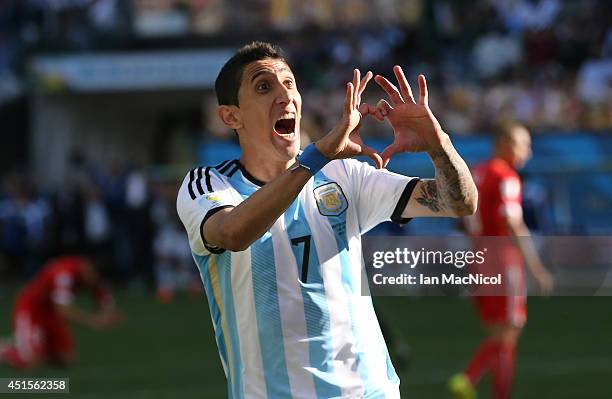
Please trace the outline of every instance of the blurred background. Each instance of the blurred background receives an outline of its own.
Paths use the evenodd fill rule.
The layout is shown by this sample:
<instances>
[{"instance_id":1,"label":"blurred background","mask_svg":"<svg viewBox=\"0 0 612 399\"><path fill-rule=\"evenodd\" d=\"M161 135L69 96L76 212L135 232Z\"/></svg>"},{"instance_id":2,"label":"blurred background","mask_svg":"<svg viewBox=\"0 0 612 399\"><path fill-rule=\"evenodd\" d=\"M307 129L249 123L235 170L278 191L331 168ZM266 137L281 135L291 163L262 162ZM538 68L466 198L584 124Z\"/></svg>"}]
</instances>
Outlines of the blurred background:
<instances>
[{"instance_id":1,"label":"blurred background","mask_svg":"<svg viewBox=\"0 0 612 399\"><path fill-rule=\"evenodd\" d=\"M52 257L74 251L85 252L112 284L128 317L123 326L104 335L76 328L82 361L69 370L45 369L41 375L70 375L73 379L73 394L88 397L225 397L225 384L198 278L175 207L176 193L184 175L196 164L213 164L240 156L236 137L217 118L213 85L219 68L238 47L255 39L276 42L287 52L303 98L303 145L324 135L339 119L344 89L354 67L392 77L391 66L401 63L414 88L418 72L428 76L431 108L467 162L473 165L491 155L490 125L500 117L512 117L526 124L533 132L534 156L523 171L526 221L535 232L546 235L610 235L612 224L612 9L607 0L403 0L253 0L1 0L0 5L0 123L3 141L0 171L0 336L10 333L10 311L15 293ZM533 325L526 329L517 379L517 398L540 398L553 391L556 397L611 397L603 376L612 374L612 354L607 336L612 332L609 298L533 298ZM479 338L478 323L468 302L453 298L377 298L381 310L396 333L406 338L413 349L412 366L401 371L403 393L411 397L444 397L444 379L460 368ZM452 220L420 220L402 229L384 224L371 234L452 234L456 227ZM433 176L428 157L411 154L396 156L388 168L410 175ZM369 123L362 130L365 141L382 150L392 139L389 125ZM375 102L385 94L372 84L364 101ZM443 334L451 325L457 331L454 339ZM16 375L0 364L0 376Z\"/></svg>"}]
</instances>

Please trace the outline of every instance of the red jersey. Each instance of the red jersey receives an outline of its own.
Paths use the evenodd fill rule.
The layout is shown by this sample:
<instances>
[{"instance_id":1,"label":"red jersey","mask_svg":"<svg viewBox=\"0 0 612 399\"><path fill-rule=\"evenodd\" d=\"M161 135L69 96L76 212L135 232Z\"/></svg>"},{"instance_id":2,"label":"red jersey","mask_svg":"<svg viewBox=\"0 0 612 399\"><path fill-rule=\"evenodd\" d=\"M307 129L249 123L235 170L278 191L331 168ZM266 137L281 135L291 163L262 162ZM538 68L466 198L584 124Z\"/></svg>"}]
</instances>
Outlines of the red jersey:
<instances>
[{"instance_id":1,"label":"red jersey","mask_svg":"<svg viewBox=\"0 0 612 399\"><path fill-rule=\"evenodd\" d=\"M73 300L75 291L81 287L83 272L88 263L87 259L79 256L64 256L53 260L46 264L43 268L28 285L24 288L19 297L18 303L28 306L35 307L44 312L47 311L53 313L53 304L69 305ZM109 292L103 286L98 286L93 289L96 301L101 308L106 308L112 304L112 298Z\"/></svg>"},{"instance_id":2,"label":"red jersey","mask_svg":"<svg viewBox=\"0 0 612 399\"><path fill-rule=\"evenodd\" d=\"M473 177L479 193L478 209L475 215L467 219L468 232L474 236L507 236L511 235L506 222L507 216L515 216L522 217L522 190L520 178L515 170L505 160L494 158L476 167L473 171Z\"/></svg>"},{"instance_id":3,"label":"red jersey","mask_svg":"<svg viewBox=\"0 0 612 399\"><path fill-rule=\"evenodd\" d=\"M521 253L512 240L503 238L493 239L483 238L487 236L512 236L507 224L507 216L522 217L521 181L516 171L505 160L494 158L474 168L472 172L479 194L478 209L476 214L466 219L466 225L469 233L474 237L484 237L474 239L476 246L488 248L487 262L476 269L489 275L503 274L501 287L492 289L486 286L475 295L475 302L481 319L485 325L494 325L500 323L510 323L516 326L523 326L527 317L525 294L526 285L523 259Z\"/></svg>"},{"instance_id":4,"label":"red jersey","mask_svg":"<svg viewBox=\"0 0 612 399\"><path fill-rule=\"evenodd\" d=\"M72 302L75 291L84 285L84 276L90 266L87 259L79 256L65 256L50 261L23 290L19 295L13 311L13 325L15 341L15 345L10 346L0 353L0 359L17 368L25 367L38 361L47 359L56 360L65 358L73 352L74 346L72 337L64 320L55 309L56 304L67 305ZM90 288L100 308L106 308L112 306L113 302L111 295L102 285L98 284Z\"/></svg>"}]
</instances>

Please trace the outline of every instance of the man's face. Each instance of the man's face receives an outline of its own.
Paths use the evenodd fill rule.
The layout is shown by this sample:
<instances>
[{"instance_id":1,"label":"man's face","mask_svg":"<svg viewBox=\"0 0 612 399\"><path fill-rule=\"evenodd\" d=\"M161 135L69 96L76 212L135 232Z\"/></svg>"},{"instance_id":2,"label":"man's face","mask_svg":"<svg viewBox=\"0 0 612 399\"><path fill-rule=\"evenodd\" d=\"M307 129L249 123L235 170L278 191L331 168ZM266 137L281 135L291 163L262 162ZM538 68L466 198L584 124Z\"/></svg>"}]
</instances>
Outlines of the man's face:
<instances>
[{"instance_id":1,"label":"man's face","mask_svg":"<svg viewBox=\"0 0 612 399\"><path fill-rule=\"evenodd\" d=\"M531 140L530 135L527 129L523 127L515 127L512 132L508 141L511 157L512 165L517 169L521 169L531 157L532 153L531 146Z\"/></svg>"},{"instance_id":2,"label":"man's face","mask_svg":"<svg viewBox=\"0 0 612 399\"><path fill-rule=\"evenodd\" d=\"M244 69L238 94L239 110L243 127L237 131L241 136L241 141L248 147L248 151L256 151L267 159L285 162L294 159L298 154L300 146L300 139L301 98L294 76L289 67L284 61L273 59L265 59L250 63Z\"/></svg>"}]
</instances>

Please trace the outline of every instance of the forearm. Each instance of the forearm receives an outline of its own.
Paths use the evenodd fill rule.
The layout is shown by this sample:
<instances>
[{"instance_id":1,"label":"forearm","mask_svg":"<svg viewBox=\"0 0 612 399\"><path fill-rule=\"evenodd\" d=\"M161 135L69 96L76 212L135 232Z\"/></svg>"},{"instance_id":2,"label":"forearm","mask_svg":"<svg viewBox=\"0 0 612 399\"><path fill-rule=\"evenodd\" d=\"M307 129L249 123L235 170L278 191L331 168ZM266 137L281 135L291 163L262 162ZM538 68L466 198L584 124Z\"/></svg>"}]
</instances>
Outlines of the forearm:
<instances>
[{"instance_id":1,"label":"forearm","mask_svg":"<svg viewBox=\"0 0 612 399\"><path fill-rule=\"evenodd\" d=\"M59 314L63 316L66 320L84 325L91 327L95 321L95 314L88 312L76 307L68 305L56 305L56 308Z\"/></svg>"},{"instance_id":2,"label":"forearm","mask_svg":"<svg viewBox=\"0 0 612 399\"><path fill-rule=\"evenodd\" d=\"M543 268L541 260L532 239L528 228L522 220L518 220L516 221L509 221L508 226L512 234L514 240L521 253L528 268L532 274L538 274Z\"/></svg>"},{"instance_id":3,"label":"forearm","mask_svg":"<svg viewBox=\"0 0 612 399\"><path fill-rule=\"evenodd\" d=\"M222 215L213 215L219 219L217 223L205 223L204 228L204 236L209 244L234 251L244 250L267 231L292 203L312 175L308 170L300 167L292 171L287 170L258 190L252 195L230 211Z\"/></svg>"},{"instance_id":4,"label":"forearm","mask_svg":"<svg viewBox=\"0 0 612 399\"><path fill-rule=\"evenodd\" d=\"M439 147L428 152L435 169L435 180L427 182L422 188L422 194L426 194L430 196L437 196L439 207L444 209L447 212L455 216L460 216L471 215L476 211L478 194L477 190L468 167L464 161L453 147L449 137L445 134ZM433 183L436 187L432 187Z\"/></svg>"}]
</instances>

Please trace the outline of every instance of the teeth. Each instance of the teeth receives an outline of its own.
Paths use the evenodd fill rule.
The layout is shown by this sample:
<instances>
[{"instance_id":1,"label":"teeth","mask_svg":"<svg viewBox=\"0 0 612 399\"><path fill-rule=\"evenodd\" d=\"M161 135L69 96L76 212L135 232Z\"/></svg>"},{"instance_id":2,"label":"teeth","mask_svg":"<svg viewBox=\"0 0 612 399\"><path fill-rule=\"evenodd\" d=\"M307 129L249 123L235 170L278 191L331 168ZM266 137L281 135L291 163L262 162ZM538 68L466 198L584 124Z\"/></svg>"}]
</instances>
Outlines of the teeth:
<instances>
[{"instance_id":1,"label":"teeth","mask_svg":"<svg viewBox=\"0 0 612 399\"><path fill-rule=\"evenodd\" d=\"M286 114L282 115L282 116L278 118L278 120L291 119L295 119L295 116L292 114Z\"/></svg>"}]
</instances>

